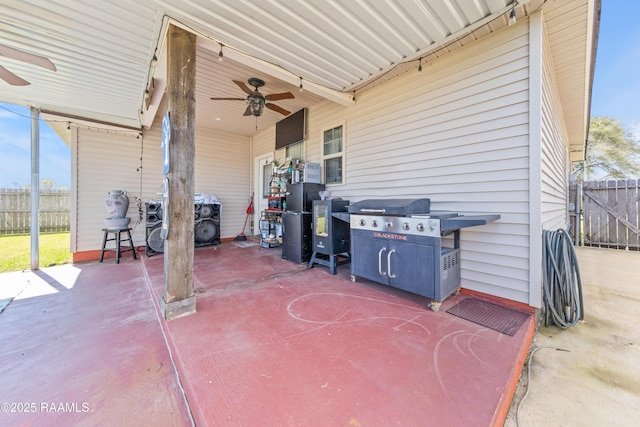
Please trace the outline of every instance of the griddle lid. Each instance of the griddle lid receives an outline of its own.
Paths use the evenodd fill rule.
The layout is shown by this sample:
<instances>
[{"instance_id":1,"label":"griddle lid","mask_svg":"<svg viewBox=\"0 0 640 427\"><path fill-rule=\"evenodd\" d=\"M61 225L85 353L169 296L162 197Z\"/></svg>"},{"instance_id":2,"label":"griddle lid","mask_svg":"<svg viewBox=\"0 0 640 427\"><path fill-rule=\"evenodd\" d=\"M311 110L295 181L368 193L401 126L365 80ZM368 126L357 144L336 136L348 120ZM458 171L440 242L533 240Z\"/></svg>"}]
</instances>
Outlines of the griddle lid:
<instances>
[{"instance_id":1,"label":"griddle lid","mask_svg":"<svg viewBox=\"0 0 640 427\"><path fill-rule=\"evenodd\" d=\"M430 199L426 198L418 199L368 199L353 203L349 207L349 213L362 214L372 214L395 215L407 216L413 214L425 214L430 212Z\"/></svg>"}]
</instances>

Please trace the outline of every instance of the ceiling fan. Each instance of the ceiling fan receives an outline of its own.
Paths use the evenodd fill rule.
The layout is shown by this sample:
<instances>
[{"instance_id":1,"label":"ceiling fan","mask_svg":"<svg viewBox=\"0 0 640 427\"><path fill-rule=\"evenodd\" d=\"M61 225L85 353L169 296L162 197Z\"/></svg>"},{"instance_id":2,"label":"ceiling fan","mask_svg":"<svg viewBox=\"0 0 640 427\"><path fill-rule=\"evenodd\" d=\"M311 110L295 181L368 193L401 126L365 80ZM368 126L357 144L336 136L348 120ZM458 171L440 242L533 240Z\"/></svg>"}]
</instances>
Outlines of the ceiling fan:
<instances>
[{"instance_id":1,"label":"ceiling fan","mask_svg":"<svg viewBox=\"0 0 640 427\"><path fill-rule=\"evenodd\" d=\"M0 44L0 57L5 57L21 61L42 67L55 72L57 70L55 66L48 58L23 51ZM11 85L16 86L25 86L31 83L18 76L1 65L0 66L0 78L4 80Z\"/></svg>"},{"instance_id":2,"label":"ceiling fan","mask_svg":"<svg viewBox=\"0 0 640 427\"><path fill-rule=\"evenodd\" d=\"M222 100L245 101L249 104L243 115L246 116L254 116L258 117L262 115L263 110L265 106L270 109L286 116L290 114L290 112L278 106L266 101L272 101L295 98L293 94L288 92L266 95L264 95L259 92L259 88L265 85L264 81L258 78L248 78L248 84L256 89L252 90L243 82L235 80L232 81L241 88L248 96L245 98L210 98L213 100Z\"/></svg>"}]
</instances>

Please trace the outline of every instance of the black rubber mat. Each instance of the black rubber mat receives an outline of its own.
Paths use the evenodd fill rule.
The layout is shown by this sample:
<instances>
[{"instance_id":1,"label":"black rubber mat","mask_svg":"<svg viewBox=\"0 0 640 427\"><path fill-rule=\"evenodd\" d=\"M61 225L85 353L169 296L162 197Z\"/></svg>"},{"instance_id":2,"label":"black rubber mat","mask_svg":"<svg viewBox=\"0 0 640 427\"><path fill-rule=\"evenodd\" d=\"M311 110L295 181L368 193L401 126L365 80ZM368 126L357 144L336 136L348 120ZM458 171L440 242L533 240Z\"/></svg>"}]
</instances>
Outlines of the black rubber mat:
<instances>
[{"instance_id":1,"label":"black rubber mat","mask_svg":"<svg viewBox=\"0 0 640 427\"><path fill-rule=\"evenodd\" d=\"M447 310L448 313L485 327L489 328L508 335L513 336L528 318L531 314L505 307L475 298L468 298L463 300L459 303Z\"/></svg>"}]
</instances>

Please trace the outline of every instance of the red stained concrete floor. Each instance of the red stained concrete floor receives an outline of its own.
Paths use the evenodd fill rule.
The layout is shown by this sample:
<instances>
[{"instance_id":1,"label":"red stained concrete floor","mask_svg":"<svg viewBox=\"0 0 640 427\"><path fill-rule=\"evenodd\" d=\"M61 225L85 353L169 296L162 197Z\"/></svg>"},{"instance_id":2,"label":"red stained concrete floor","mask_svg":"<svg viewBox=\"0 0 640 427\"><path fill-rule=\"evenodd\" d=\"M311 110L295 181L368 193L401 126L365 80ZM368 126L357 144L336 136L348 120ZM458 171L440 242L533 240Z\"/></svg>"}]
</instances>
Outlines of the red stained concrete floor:
<instances>
[{"instance_id":1,"label":"red stained concrete floor","mask_svg":"<svg viewBox=\"0 0 640 427\"><path fill-rule=\"evenodd\" d=\"M33 415L0 413L0 425L184 425L194 423L199 426L475 426L502 425L535 329L533 316L511 337L445 313L447 309L469 295L462 294L446 300L438 314L426 309L428 299L360 279L352 284L347 266L341 266L333 277L323 265L310 268L281 259L279 249L241 248L228 241L219 246L196 248L194 271L198 313L167 322L157 319L158 300L163 292L163 257L143 255L138 263L126 256L119 266L112 263L77 265L82 271L74 288L49 296L13 301L0 316L1 358L7 368L1 378L0 401L88 402L90 412ZM162 333L166 335L188 404L183 399Z\"/></svg>"},{"instance_id":2,"label":"red stained concrete floor","mask_svg":"<svg viewBox=\"0 0 640 427\"><path fill-rule=\"evenodd\" d=\"M112 260L103 264L96 263L43 269L36 272L14 273L0 276L0 287L9 287L21 281L31 282L22 294L29 293L31 287L50 287L50 294L14 299L0 315L0 359L2 368L0 378L0 426L182 426L190 424L190 417L144 276L142 263L125 257L118 266ZM54 277L62 270L74 270L71 275L77 274L75 281Z\"/></svg>"}]
</instances>

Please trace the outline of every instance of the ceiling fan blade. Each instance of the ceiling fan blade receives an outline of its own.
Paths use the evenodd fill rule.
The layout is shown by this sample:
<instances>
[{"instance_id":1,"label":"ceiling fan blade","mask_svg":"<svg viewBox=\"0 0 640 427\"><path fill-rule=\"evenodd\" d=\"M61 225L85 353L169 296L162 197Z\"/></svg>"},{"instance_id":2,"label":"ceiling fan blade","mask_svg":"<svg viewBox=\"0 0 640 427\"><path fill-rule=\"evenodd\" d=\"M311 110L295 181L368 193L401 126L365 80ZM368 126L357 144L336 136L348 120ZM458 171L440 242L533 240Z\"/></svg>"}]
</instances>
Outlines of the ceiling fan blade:
<instances>
[{"instance_id":1,"label":"ceiling fan blade","mask_svg":"<svg viewBox=\"0 0 640 427\"><path fill-rule=\"evenodd\" d=\"M290 112L274 104L268 103L266 103L265 106L270 109L286 116L290 114Z\"/></svg>"},{"instance_id":2,"label":"ceiling fan blade","mask_svg":"<svg viewBox=\"0 0 640 427\"><path fill-rule=\"evenodd\" d=\"M246 98L220 98L212 97L211 100L231 100L246 101Z\"/></svg>"},{"instance_id":3,"label":"ceiling fan blade","mask_svg":"<svg viewBox=\"0 0 640 427\"><path fill-rule=\"evenodd\" d=\"M240 89L244 91L247 95L251 95L253 92L244 82L233 80L234 83L240 87Z\"/></svg>"},{"instance_id":4,"label":"ceiling fan blade","mask_svg":"<svg viewBox=\"0 0 640 427\"><path fill-rule=\"evenodd\" d=\"M52 71L57 71L55 66L48 58L9 47L4 45L0 45L0 56L2 56L18 60L35 65L39 66Z\"/></svg>"},{"instance_id":5,"label":"ceiling fan blade","mask_svg":"<svg viewBox=\"0 0 640 427\"><path fill-rule=\"evenodd\" d=\"M2 66L0 66L0 78L4 80L8 83L13 86L23 86L30 85L30 82L23 79L13 73Z\"/></svg>"},{"instance_id":6,"label":"ceiling fan blade","mask_svg":"<svg viewBox=\"0 0 640 427\"><path fill-rule=\"evenodd\" d=\"M266 94L265 99L271 101L289 99L293 99L296 97L290 92L287 92L283 93L273 94L267 95Z\"/></svg>"},{"instance_id":7,"label":"ceiling fan blade","mask_svg":"<svg viewBox=\"0 0 640 427\"><path fill-rule=\"evenodd\" d=\"M247 106L247 108L244 113L243 116L251 116L252 114L251 106Z\"/></svg>"}]
</instances>

